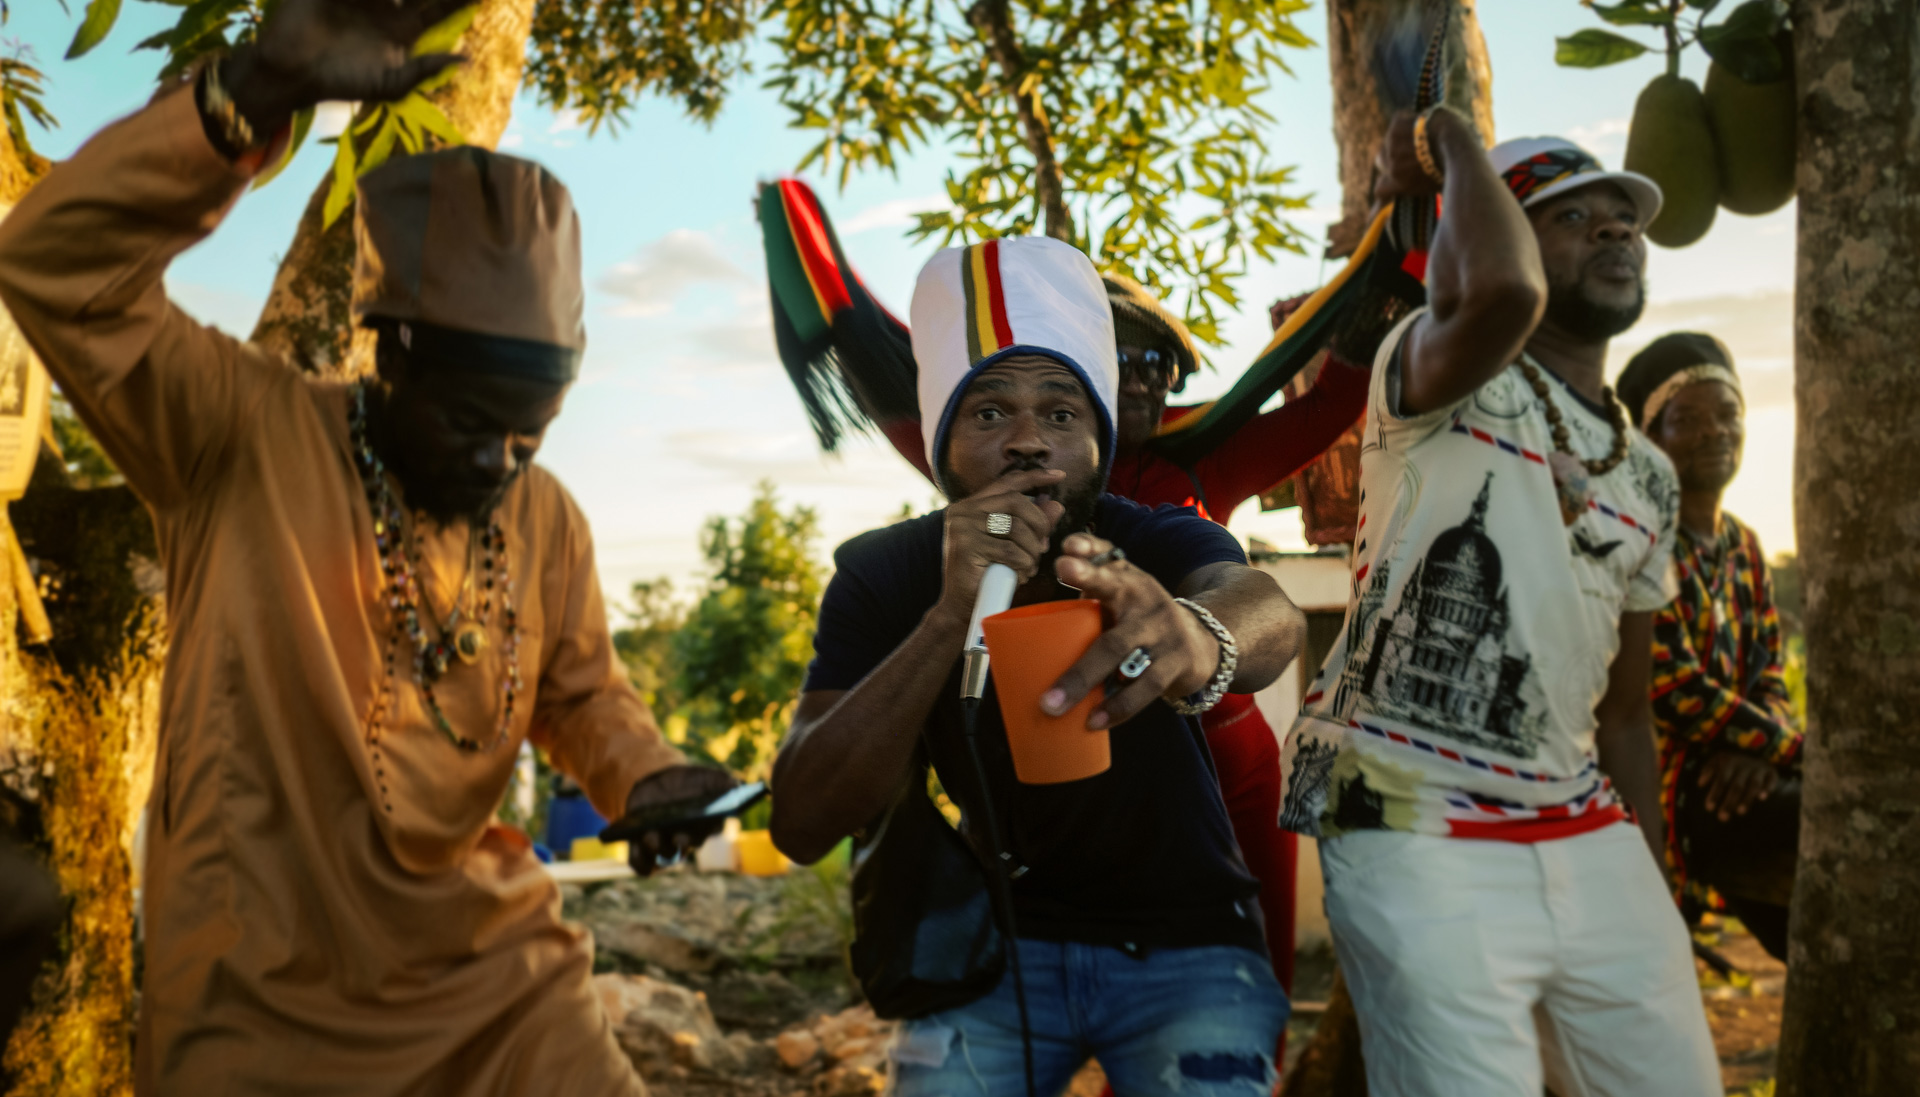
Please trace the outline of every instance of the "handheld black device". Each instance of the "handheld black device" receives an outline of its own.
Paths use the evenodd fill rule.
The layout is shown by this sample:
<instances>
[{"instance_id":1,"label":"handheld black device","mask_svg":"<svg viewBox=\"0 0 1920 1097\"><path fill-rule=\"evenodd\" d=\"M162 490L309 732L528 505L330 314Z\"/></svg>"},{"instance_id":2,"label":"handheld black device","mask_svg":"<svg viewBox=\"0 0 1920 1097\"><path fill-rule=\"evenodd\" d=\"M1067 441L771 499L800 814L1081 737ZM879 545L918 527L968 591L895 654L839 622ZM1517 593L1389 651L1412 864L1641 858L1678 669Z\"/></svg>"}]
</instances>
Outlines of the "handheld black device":
<instances>
[{"instance_id":1,"label":"handheld black device","mask_svg":"<svg viewBox=\"0 0 1920 1097\"><path fill-rule=\"evenodd\" d=\"M721 819L736 816L766 796L768 792L765 782L750 782L738 786L716 798L703 797L650 806L631 813L612 823L599 833L601 842L630 841L655 830L669 836L676 831L692 830Z\"/></svg>"}]
</instances>

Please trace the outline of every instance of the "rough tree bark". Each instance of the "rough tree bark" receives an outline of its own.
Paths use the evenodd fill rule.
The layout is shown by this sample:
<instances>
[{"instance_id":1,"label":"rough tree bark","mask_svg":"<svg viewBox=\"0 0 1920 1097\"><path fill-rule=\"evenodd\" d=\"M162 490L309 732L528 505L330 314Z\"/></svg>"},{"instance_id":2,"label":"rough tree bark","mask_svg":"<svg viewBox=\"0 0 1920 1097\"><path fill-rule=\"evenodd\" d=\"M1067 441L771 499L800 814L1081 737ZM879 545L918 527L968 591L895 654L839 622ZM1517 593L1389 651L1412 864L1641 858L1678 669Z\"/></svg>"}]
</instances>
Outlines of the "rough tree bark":
<instances>
[{"instance_id":1,"label":"rough tree bark","mask_svg":"<svg viewBox=\"0 0 1920 1097\"><path fill-rule=\"evenodd\" d=\"M1027 73L1024 55L1013 29L1007 0L980 0L969 11L969 18L987 37L987 49L1000 73L1004 89L1011 98L1035 163L1035 197L1043 215L1045 235L1071 244L1073 236L1072 218L1064 197L1063 175L1054 148L1050 123L1037 90L1020 91Z\"/></svg>"},{"instance_id":2,"label":"rough tree bark","mask_svg":"<svg viewBox=\"0 0 1920 1097\"><path fill-rule=\"evenodd\" d=\"M44 448L28 490L2 517L35 567L53 629L51 642L28 648L20 642L18 591L11 573L0 577L0 820L0 827L44 859L69 905L58 951L42 971L32 1007L0 1050L0 1074L15 1097L124 1092L130 1084L134 986L130 857L135 825L150 782L158 717L162 604L135 573L153 576L155 569L130 566L154 555L152 525L145 511L124 487L83 490L70 485L63 465ZM20 154L0 129L0 201L8 210L47 169L45 160Z\"/></svg>"},{"instance_id":3,"label":"rough tree bark","mask_svg":"<svg viewBox=\"0 0 1920 1097\"><path fill-rule=\"evenodd\" d=\"M1408 18L1418 18L1433 6L1426 0L1328 0L1328 47L1334 98L1335 134L1339 152L1343 218L1330 232L1330 257L1345 257L1356 246L1368 222L1375 159L1389 116L1374 70L1374 47L1380 35ZM1475 10L1476 0L1456 0L1449 52L1448 103L1468 114L1489 145L1493 139L1491 66Z\"/></svg>"},{"instance_id":4,"label":"rough tree bark","mask_svg":"<svg viewBox=\"0 0 1920 1097\"><path fill-rule=\"evenodd\" d=\"M371 339L354 328L349 310L354 246L352 217L342 215L330 229L323 229L323 207L333 182L330 175L321 182L309 202L274 280L274 285L251 339L310 372L351 377L371 367ZM459 49L469 58L456 79L430 95L471 144L496 147L510 119L513 101L520 85L534 0L484 0Z\"/></svg>"},{"instance_id":5,"label":"rough tree bark","mask_svg":"<svg viewBox=\"0 0 1920 1097\"><path fill-rule=\"evenodd\" d=\"M1780 1051L1779 1090L1782 1097L1889 1097L1913 1093L1920 1070L1920 940L1911 913L1920 890L1920 737L1912 721L1920 706L1920 422L1920 269L1913 260L1920 219L1920 4L1913 0L1805 0L1794 7L1799 110L1795 507L1804 594L1809 691L1802 838L1793 907L1789 986Z\"/></svg>"},{"instance_id":6,"label":"rough tree bark","mask_svg":"<svg viewBox=\"0 0 1920 1097\"><path fill-rule=\"evenodd\" d=\"M1381 35L1431 11L1430 0L1329 0L1327 37L1333 90L1334 131L1340 159L1342 218L1329 232L1329 257L1349 255L1365 230L1372 202L1373 166L1390 115L1375 69L1375 47ZM1357 1019L1343 980L1337 977L1329 996L1328 1008L1282 1091L1289 1097L1363 1097L1367 1093ZM1448 102L1471 117L1484 140L1493 141L1491 68L1473 0L1455 0L1449 45ZM1351 513L1354 500L1327 497L1332 491L1357 491L1360 431L1358 423L1314 464L1292 478L1294 500L1326 512Z\"/></svg>"}]
</instances>

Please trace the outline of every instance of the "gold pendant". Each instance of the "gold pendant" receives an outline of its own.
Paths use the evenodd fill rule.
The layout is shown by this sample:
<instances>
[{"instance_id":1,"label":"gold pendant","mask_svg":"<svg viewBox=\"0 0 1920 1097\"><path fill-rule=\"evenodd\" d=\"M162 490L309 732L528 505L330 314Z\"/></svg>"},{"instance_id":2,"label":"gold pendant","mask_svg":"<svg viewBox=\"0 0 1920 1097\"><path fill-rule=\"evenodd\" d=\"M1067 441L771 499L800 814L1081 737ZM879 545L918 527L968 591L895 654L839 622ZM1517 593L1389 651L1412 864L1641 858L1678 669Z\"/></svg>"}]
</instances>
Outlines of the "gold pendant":
<instances>
[{"instance_id":1,"label":"gold pendant","mask_svg":"<svg viewBox=\"0 0 1920 1097\"><path fill-rule=\"evenodd\" d=\"M477 621L466 621L455 630L453 645L455 652L463 663L470 665L476 664L489 645L489 639L486 631Z\"/></svg>"}]
</instances>

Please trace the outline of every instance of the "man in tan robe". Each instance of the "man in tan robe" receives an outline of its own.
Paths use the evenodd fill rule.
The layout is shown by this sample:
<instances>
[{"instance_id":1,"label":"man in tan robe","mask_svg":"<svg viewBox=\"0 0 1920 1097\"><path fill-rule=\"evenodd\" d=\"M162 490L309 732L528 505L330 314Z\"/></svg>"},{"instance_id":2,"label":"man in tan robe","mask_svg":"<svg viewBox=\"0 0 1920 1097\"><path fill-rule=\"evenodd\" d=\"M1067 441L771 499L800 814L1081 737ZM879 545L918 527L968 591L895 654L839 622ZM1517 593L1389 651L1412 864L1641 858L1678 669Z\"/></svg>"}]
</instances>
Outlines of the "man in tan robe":
<instances>
[{"instance_id":1,"label":"man in tan robe","mask_svg":"<svg viewBox=\"0 0 1920 1097\"><path fill-rule=\"evenodd\" d=\"M382 332L378 383L315 383L259 349L196 323L167 300L161 279L170 259L209 233L247 185L288 112L316 100L389 98L452 58L407 61L406 46L449 5L283 0L254 48L199 73L98 135L47 177L0 226L0 295L76 409L152 512L164 560L172 630L150 824L145 975L135 1071L141 1094L643 1095L590 984L591 949L584 933L561 923L558 890L520 835L494 822L520 742L531 737L607 816L725 789L726 775L683 765L627 682L611 648L587 523L562 486L529 460L563 396L584 343L578 225L565 189L536 165L470 148L400 159L361 181L356 314Z\"/></svg>"}]
</instances>

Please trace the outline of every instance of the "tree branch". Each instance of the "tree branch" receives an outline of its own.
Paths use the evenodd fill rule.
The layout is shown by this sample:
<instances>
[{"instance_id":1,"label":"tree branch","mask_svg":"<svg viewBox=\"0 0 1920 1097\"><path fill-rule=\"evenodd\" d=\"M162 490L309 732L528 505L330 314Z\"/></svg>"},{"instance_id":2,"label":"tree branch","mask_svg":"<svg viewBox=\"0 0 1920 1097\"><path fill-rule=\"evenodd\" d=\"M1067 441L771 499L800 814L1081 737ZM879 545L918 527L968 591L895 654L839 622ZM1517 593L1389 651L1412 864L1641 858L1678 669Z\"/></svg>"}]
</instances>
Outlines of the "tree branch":
<instances>
[{"instance_id":1,"label":"tree branch","mask_svg":"<svg viewBox=\"0 0 1920 1097\"><path fill-rule=\"evenodd\" d=\"M1021 88L1027 72L1023 53L1013 32L1007 0L979 0L968 12L969 21L986 35L988 53L1002 75L1002 85L1013 100L1034 165L1036 202L1044 216L1046 236L1071 243L1073 232L1072 218L1064 199L1062 172L1056 157L1052 133L1036 89L1023 94Z\"/></svg>"}]
</instances>

